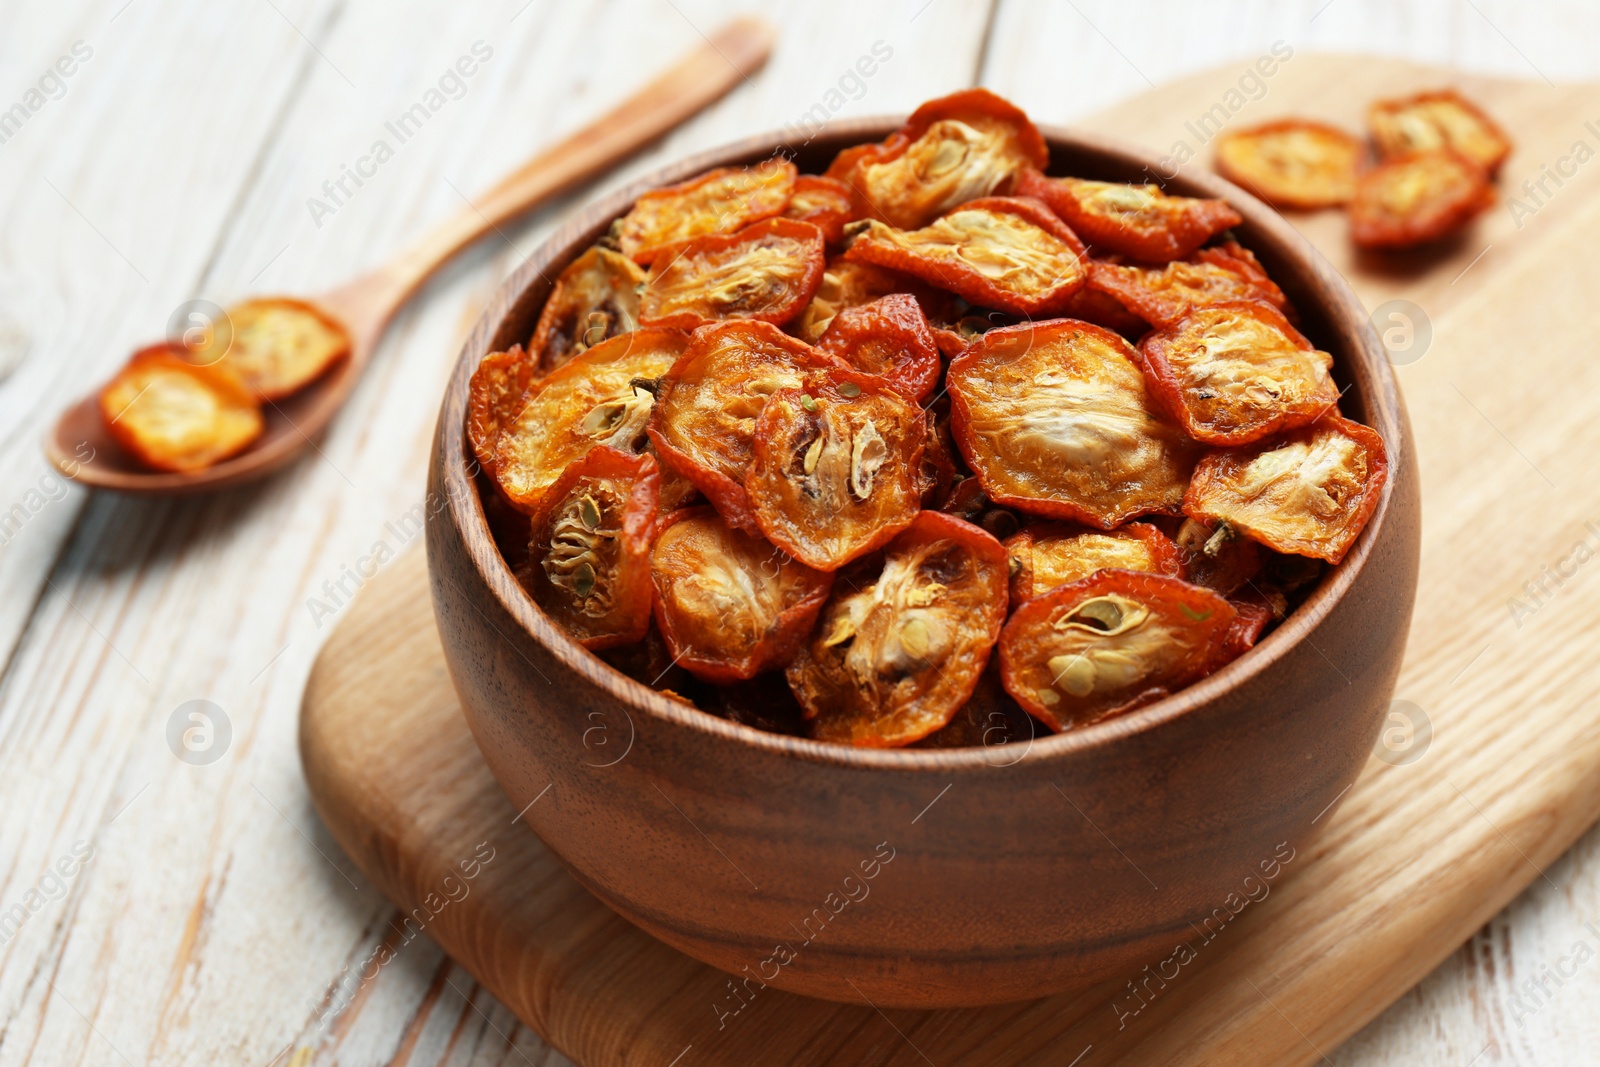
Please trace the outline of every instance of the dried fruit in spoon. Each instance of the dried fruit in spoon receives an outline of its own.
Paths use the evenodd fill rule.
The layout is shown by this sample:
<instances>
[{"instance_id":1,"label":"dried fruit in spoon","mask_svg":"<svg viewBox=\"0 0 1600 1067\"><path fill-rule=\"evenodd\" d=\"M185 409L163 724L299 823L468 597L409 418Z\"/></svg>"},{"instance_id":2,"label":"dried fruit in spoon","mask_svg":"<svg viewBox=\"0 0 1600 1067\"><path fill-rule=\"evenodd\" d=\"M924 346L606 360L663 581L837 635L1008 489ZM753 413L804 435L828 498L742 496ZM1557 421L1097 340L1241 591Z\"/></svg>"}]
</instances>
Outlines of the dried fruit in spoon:
<instances>
[{"instance_id":1,"label":"dried fruit in spoon","mask_svg":"<svg viewBox=\"0 0 1600 1067\"><path fill-rule=\"evenodd\" d=\"M1250 253L1232 241L1220 246L1202 249L1187 259L1173 261L1158 269L1097 261L1092 264L1087 291L1101 292L1118 301L1127 310L1153 326L1167 326L1197 306L1242 300L1261 300L1281 310L1287 308L1287 299Z\"/></svg>"},{"instance_id":2,"label":"dried fruit in spoon","mask_svg":"<svg viewBox=\"0 0 1600 1067\"><path fill-rule=\"evenodd\" d=\"M782 213L789 202L796 180L796 168L790 161L774 158L752 167L719 168L679 184L642 194L615 230L620 251L645 266L664 256L668 257L689 240L707 234L730 233L756 222Z\"/></svg>"},{"instance_id":3,"label":"dried fruit in spoon","mask_svg":"<svg viewBox=\"0 0 1600 1067\"><path fill-rule=\"evenodd\" d=\"M1066 523L1047 522L1033 525L1003 542L1013 562L1010 590L1014 606L1107 569L1138 571L1182 577L1182 561L1176 545L1159 528L1148 523L1133 522L1109 531L1092 530Z\"/></svg>"},{"instance_id":4,"label":"dried fruit in spoon","mask_svg":"<svg viewBox=\"0 0 1600 1067\"><path fill-rule=\"evenodd\" d=\"M609 338L632 331L639 325L639 297L636 288L645 281L646 273L628 257L596 245L577 258L560 274L539 318L529 349L538 374L542 375L563 365L571 358Z\"/></svg>"},{"instance_id":5,"label":"dried fruit in spoon","mask_svg":"<svg viewBox=\"0 0 1600 1067\"><path fill-rule=\"evenodd\" d=\"M1245 445L1282 430L1312 422L1334 408L1340 394L1330 375L1332 356L1316 349L1273 306L1257 301L1239 301L1195 307L1167 328L1148 334L1139 344L1150 389L1193 439L1216 445Z\"/></svg>"},{"instance_id":6,"label":"dried fruit in spoon","mask_svg":"<svg viewBox=\"0 0 1600 1067\"><path fill-rule=\"evenodd\" d=\"M224 363L196 366L184 360L182 345L162 344L139 350L99 394L99 409L106 427L118 444L145 465L160 471L185 472L203 469L239 453L261 435L265 425L258 402L240 379Z\"/></svg>"},{"instance_id":7,"label":"dried fruit in spoon","mask_svg":"<svg viewBox=\"0 0 1600 1067\"><path fill-rule=\"evenodd\" d=\"M677 513L659 534L651 551L651 570L656 592L655 617L675 661L702 679L722 683L750 678L764 670L786 665L810 632L831 587L832 577L799 562L764 540L731 529L712 508L702 507Z\"/></svg>"},{"instance_id":8,"label":"dried fruit in spoon","mask_svg":"<svg viewBox=\"0 0 1600 1067\"><path fill-rule=\"evenodd\" d=\"M599 445L568 467L544 495L530 525L528 589L535 602L574 639L590 649L603 649L643 640L650 624L652 599L650 548L658 513L659 476L655 459Z\"/></svg>"},{"instance_id":9,"label":"dried fruit in spoon","mask_svg":"<svg viewBox=\"0 0 1600 1067\"><path fill-rule=\"evenodd\" d=\"M1039 515L1076 520L1106 530L1141 514L1177 511L1198 450L1152 402L1134 350L1120 335L1076 320L1057 320L991 330L950 365L947 375L956 441L992 501Z\"/></svg>"},{"instance_id":10,"label":"dried fruit in spoon","mask_svg":"<svg viewBox=\"0 0 1600 1067\"><path fill-rule=\"evenodd\" d=\"M288 397L316 379L350 352L350 339L342 325L304 301L278 298L246 301L228 310L233 339L224 361L257 397L267 401Z\"/></svg>"},{"instance_id":11,"label":"dried fruit in spoon","mask_svg":"<svg viewBox=\"0 0 1600 1067\"><path fill-rule=\"evenodd\" d=\"M1361 176L1350 208L1351 236L1358 246L1368 248L1403 248L1435 240L1455 232L1494 202L1494 193L1482 168L1461 154L1447 149L1414 153L1389 159Z\"/></svg>"},{"instance_id":12,"label":"dried fruit in spoon","mask_svg":"<svg viewBox=\"0 0 1600 1067\"><path fill-rule=\"evenodd\" d=\"M869 747L897 747L916 741L946 725L976 687L1006 614L1007 557L999 542L979 528L943 513L925 511L879 554L867 557L839 575L813 635L787 671L788 682L805 711L813 738Z\"/></svg>"},{"instance_id":13,"label":"dried fruit in spoon","mask_svg":"<svg viewBox=\"0 0 1600 1067\"><path fill-rule=\"evenodd\" d=\"M1360 141L1345 132L1324 124L1294 119L1286 119L1223 135L1217 143L1215 162L1218 173L1279 208L1312 209L1345 204L1352 198L1363 151Z\"/></svg>"},{"instance_id":14,"label":"dried fruit in spoon","mask_svg":"<svg viewBox=\"0 0 1600 1067\"><path fill-rule=\"evenodd\" d=\"M802 388L788 388L773 394L755 423L753 459L744 482L757 524L768 539L803 563L830 572L880 546L911 524L919 509L923 489L921 463L928 430L924 411L871 376L839 370Z\"/></svg>"},{"instance_id":15,"label":"dried fruit in spoon","mask_svg":"<svg viewBox=\"0 0 1600 1067\"><path fill-rule=\"evenodd\" d=\"M520 509L531 513L548 487L558 479L567 466L602 444L633 453L644 450L646 425L656 400L651 391L655 380L667 372L686 349L690 338L680 331L643 329L602 342L540 380L513 419L503 425L495 441L492 462L484 464L505 496Z\"/></svg>"},{"instance_id":16,"label":"dried fruit in spoon","mask_svg":"<svg viewBox=\"0 0 1600 1067\"><path fill-rule=\"evenodd\" d=\"M920 402L933 392L942 370L942 362L935 338L926 318L915 298L905 293L895 293L871 302L842 310L835 316L819 342L819 347L861 371L884 378L895 389L911 399Z\"/></svg>"},{"instance_id":17,"label":"dried fruit in spoon","mask_svg":"<svg viewBox=\"0 0 1600 1067\"><path fill-rule=\"evenodd\" d=\"M925 226L954 207L999 192L1009 192L1017 174L1028 165L1041 170L1048 166L1048 149L1041 135L1020 109L985 89L969 89L924 103L909 118L905 126L882 145L861 146L841 154L827 173L850 187L860 202L860 213L906 230Z\"/></svg>"},{"instance_id":18,"label":"dried fruit in spoon","mask_svg":"<svg viewBox=\"0 0 1600 1067\"><path fill-rule=\"evenodd\" d=\"M1157 185L1094 181L1069 177L1053 178L1031 169L1023 171L1014 194L1040 199L1080 237L1099 251L1121 254L1144 262L1163 263L1188 256L1217 234L1243 222L1242 216L1225 201L1168 195Z\"/></svg>"},{"instance_id":19,"label":"dried fruit in spoon","mask_svg":"<svg viewBox=\"0 0 1600 1067\"><path fill-rule=\"evenodd\" d=\"M1008 620L998 644L1005 689L1028 711L1058 731L1084 726L1133 710L1193 683L1220 665L1236 609L1217 594L1170 576L1104 569L1094 575L1026 602Z\"/></svg>"},{"instance_id":20,"label":"dried fruit in spoon","mask_svg":"<svg viewBox=\"0 0 1600 1067\"><path fill-rule=\"evenodd\" d=\"M732 526L751 533L758 531L743 482L752 460L756 419L774 392L804 385L813 376L840 365L829 356L763 322L731 321L697 329L684 353L661 382L647 432L665 464L693 482Z\"/></svg>"},{"instance_id":21,"label":"dried fruit in spoon","mask_svg":"<svg viewBox=\"0 0 1600 1067\"><path fill-rule=\"evenodd\" d=\"M1493 177L1512 148L1509 137L1486 113L1453 89L1419 93L1408 97L1376 101L1368 110L1369 125L1380 155L1385 158L1444 148L1452 149L1476 163Z\"/></svg>"},{"instance_id":22,"label":"dried fruit in spoon","mask_svg":"<svg viewBox=\"0 0 1600 1067\"><path fill-rule=\"evenodd\" d=\"M1024 316L1046 316L1060 313L1087 279L1087 261L1081 240L1038 200L1012 197L990 197L965 203L921 229L903 231L873 219L859 224L862 228L845 253L845 259L872 263L911 274L933 285L955 292L972 304Z\"/></svg>"},{"instance_id":23,"label":"dried fruit in spoon","mask_svg":"<svg viewBox=\"0 0 1600 1067\"><path fill-rule=\"evenodd\" d=\"M1184 511L1189 517L1208 522L1224 522L1277 552L1309 556L1336 563L1344 557L1377 506L1389 466L1382 439L1374 430L1332 414L1316 423L1256 445L1210 453L1198 465L1184 501Z\"/></svg>"},{"instance_id":24,"label":"dried fruit in spoon","mask_svg":"<svg viewBox=\"0 0 1600 1067\"><path fill-rule=\"evenodd\" d=\"M801 175L796 180L784 217L817 225L828 244L836 244L842 241L844 226L855 214L850 188L839 180L821 176Z\"/></svg>"},{"instance_id":25,"label":"dried fruit in spoon","mask_svg":"<svg viewBox=\"0 0 1600 1067\"><path fill-rule=\"evenodd\" d=\"M646 326L674 327L688 330L722 320L747 319L782 325L798 315L815 294L823 273L824 245L821 231L809 223L786 219L767 219L734 233L702 236L686 243L669 259L657 261L640 296L639 319Z\"/></svg>"}]
</instances>

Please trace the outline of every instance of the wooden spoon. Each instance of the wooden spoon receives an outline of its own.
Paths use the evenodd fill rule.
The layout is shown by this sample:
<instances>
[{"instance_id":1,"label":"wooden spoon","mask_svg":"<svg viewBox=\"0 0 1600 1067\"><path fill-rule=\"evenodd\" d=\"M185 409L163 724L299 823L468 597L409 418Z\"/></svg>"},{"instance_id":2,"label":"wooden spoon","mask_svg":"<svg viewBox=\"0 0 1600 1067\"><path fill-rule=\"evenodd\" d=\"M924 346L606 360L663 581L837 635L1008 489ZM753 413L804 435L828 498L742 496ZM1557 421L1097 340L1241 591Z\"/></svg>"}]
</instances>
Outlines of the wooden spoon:
<instances>
[{"instance_id":1,"label":"wooden spoon","mask_svg":"<svg viewBox=\"0 0 1600 1067\"><path fill-rule=\"evenodd\" d=\"M372 355L393 315L433 273L462 249L498 226L609 168L711 104L759 69L770 54L774 35L770 25L747 16L730 21L702 45L614 109L545 150L392 261L310 301L345 326L351 338L351 353L327 373L289 398L263 404L266 427L261 437L242 453L211 467L183 474L148 470L119 446L106 429L98 407L98 390L66 409L43 440L45 454L60 472L89 486L137 494L176 495L224 489L260 478L290 462L322 431L342 405Z\"/></svg>"}]
</instances>

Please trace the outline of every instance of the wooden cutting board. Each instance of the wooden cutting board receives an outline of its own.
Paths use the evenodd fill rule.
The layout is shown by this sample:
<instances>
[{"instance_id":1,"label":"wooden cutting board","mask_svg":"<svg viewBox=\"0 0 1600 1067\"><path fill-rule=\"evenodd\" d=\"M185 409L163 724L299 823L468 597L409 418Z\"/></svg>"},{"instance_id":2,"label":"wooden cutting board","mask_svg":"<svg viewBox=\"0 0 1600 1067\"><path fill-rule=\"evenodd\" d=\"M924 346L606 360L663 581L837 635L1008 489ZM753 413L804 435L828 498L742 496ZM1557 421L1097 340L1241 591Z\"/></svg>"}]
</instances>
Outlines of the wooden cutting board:
<instances>
[{"instance_id":1,"label":"wooden cutting board","mask_svg":"<svg viewBox=\"0 0 1600 1067\"><path fill-rule=\"evenodd\" d=\"M950 1012L882 1011L764 991L720 1030L714 1004L726 1004L726 976L668 949L610 913L560 868L489 777L455 702L435 632L421 553L400 558L368 584L321 654L305 692L301 743L307 777L323 818L354 861L405 912L427 903L425 930L533 1029L583 1065L812 1064L1294 1064L1316 1062L1426 974L1546 868L1600 815L1600 673L1595 672L1600 556L1600 362L1595 359L1594 247L1599 243L1600 85L1558 87L1466 78L1385 59L1296 55L1254 81L1243 62L1159 88L1082 124L1166 152L1184 143L1205 164L1207 132L1295 113L1358 128L1368 99L1453 82L1480 101L1518 140L1500 183L1508 199L1449 248L1380 260L1351 254L1340 212L1295 218L1373 309L1397 299L1410 322L1384 316L1415 428L1426 504L1419 599L1388 743L1282 880L1173 975L1014 1005ZM491 850L468 884L445 879ZM468 886L464 899L438 907L450 884Z\"/></svg>"}]
</instances>

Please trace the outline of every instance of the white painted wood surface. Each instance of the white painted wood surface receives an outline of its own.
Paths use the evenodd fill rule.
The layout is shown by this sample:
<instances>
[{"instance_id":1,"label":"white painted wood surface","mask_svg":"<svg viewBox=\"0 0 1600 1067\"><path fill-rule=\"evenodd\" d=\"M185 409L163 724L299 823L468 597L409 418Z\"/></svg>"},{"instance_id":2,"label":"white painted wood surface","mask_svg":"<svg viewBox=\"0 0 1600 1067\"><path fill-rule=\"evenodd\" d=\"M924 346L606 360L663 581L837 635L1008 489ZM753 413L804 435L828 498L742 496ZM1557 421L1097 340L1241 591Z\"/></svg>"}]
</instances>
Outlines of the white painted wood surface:
<instances>
[{"instance_id":1,"label":"white painted wood surface","mask_svg":"<svg viewBox=\"0 0 1600 1067\"><path fill-rule=\"evenodd\" d=\"M365 0L242 0L221 6L171 0L0 0L0 111L43 100L0 148L0 1064L565 1064L422 937L404 945L369 981L340 981L394 938L392 909L349 867L311 811L293 746L299 691L331 619L315 620L306 603L369 551L420 498L428 439L445 373L480 307L565 208L680 153L793 121L819 101L843 114L894 111L979 79L1047 122L1068 122L1155 82L1287 42L1297 50L1376 51L1516 77L1565 81L1600 77L1595 8L1577 3L1330 1L1130 4L1107 0L794 0L762 6L781 31L774 62L747 86L609 179L462 257L401 317L349 408L314 455L266 484L210 499L154 503L84 495L49 476L36 442L57 407L112 370L134 343L155 337L182 300L318 290L375 263L531 151L596 112L743 4L706 0L514 0L476 5ZM1418 988L1329 1058L1337 1064L1591 1064L1600 1041L1600 960L1573 961L1577 942L1599 947L1600 838L1595 831ZM318 227L305 205L478 40L494 54L425 128ZM226 713L232 739L215 763L197 767L174 758L165 737L176 708L202 698ZM1570 972L1530 1015L1512 995L1545 970ZM846 73L880 40L894 55L859 86ZM45 76L80 40L91 55L59 82Z\"/></svg>"}]
</instances>

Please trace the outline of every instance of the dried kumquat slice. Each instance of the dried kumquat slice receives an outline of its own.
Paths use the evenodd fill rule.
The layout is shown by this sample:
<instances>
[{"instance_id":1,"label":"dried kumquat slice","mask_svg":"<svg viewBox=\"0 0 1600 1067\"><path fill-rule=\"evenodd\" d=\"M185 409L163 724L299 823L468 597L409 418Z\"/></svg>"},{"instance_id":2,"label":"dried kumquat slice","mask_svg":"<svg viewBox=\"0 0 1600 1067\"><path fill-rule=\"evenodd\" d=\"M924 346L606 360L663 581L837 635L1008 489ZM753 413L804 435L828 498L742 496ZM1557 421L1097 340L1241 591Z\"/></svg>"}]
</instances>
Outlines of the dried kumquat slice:
<instances>
[{"instance_id":1,"label":"dried kumquat slice","mask_svg":"<svg viewBox=\"0 0 1600 1067\"><path fill-rule=\"evenodd\" d=\"M1452 89L1419 93L1405 98L1381 100L1370 105L1368 116L1373 139L1384 158L1443 148L1453 149L1480 165L1492 178L1511 151L1511 141L1499 125L1474 104Z\"/></svg>"},{"instance_id":2,"label":"dried kumquat slice","mask_svg":"<svg viewBox=\"0 0 1600 1067\"><path fill-rule=\"evenodd\" d=\"M863 151L835 161L828 174L845 182L862 202L858 213L906 230L919 228L961 204L996 193L1009 191L1018 173L1028 165L1042 170L1048 163L1048 146L1023 111L985 89L969 89L924 103L910 116L905 127L875 151Z\"/></svg>"},{"instance_id":3,"label":"dried kumquat slice","mask_svg":"<svg viewBox=\"0 0 1600 1067\"><path fill-rule=\"evenodd\" d=\"M838 576L814 633L785 673L816 738L867 747L898 747L914 742L945 726L977 686L1006 614L1007 558L999 542L980 528L939 512L925 511L879 553L865 558Z\"/></svg>"},{"instance_id":4,"label":"dried kumquat slice","mask_svg":"<svg viewBox=\"0 0 1600 1067\"><path fill-rule=\"evenodd\" d=\"M1352 198L1363 151L1360 141L1344 131L1319 123L1292 119L1282 120L1223 135L1216 148L1215 165L1218 173L1273 205L1284 208L1312 209L1345 204Z\"/></svg>"},{"instance_id":5,"label":"dried kumquat slice","mask_svg":"<svg viewBox=\"0 0 1600 1067\"><path fill-rule=\"evenodd\" d=\"M731 529L710 506L677 512L657 536L651 551L650 564L656 593L655 618L675 661L703 680L723 683L750 678L764 670L786 666L809 634L831 588L832 576L807 566L762 539Z\"/></svg>"},{"instance_id":6,"label":"dried kumquat slice","mask_svg":"<svg viewBox=\"0 0 1600 1067\"><path fill-rule=\"evenodd\" d=\"M796 180L791 198L784 212L784 217L814 224L821 230L828 244L837 244L842 240L844 227L854 216L854 206L849 187L840 181L823 176L801 175Z\"/></svg>"},{"instance_id":7,"label":"dried kumquat slice","mask_svg":"<svg viewBox=\"0 0 1600 1067\"><path fill-rule=\"evenodd\" d=\"M1242 223L1243 217L1225 201L1168 195L1158 185L1095 181L1069 177L1053 178L1028 168L1020 176L1014 195L1039 198L1079 236L1096 249L1121 254L1146 262L1161 263L1188 256L1216 234Z\"/></svg>"},{"instance_id":8,"label":"dried kumquat slice","mask_svg":"<svg viewBox=\"0 0 1600 1067\"><path fill-rule=\"evenodd\" d=\"M1253 581L1262 570L1262 551L1256 543L1224 523L1208 523L1185 517L1173 540L1182 559L1183 567L1180 576L1191 583L1203 586L1226 597L1231 597L1242 587Z\"/></svg>"},{"instance_id":9,"label":"dried kumquat slice","mask_svg":"<svg viewBox=\"0 0 1600 1067\"><path fill-rule=\"evenodd\" d=\"M532 513L542 495L567 466L599 444L635 453L644 449L646 424L655 402L650 385L670 369L689 344L688 335L674 330L642 329L600 343L534 383L531 394L511 421L503 424L497 436L492 464L486 464L504 495L521 510Z\"/></svg>"},{"instance_id":10,"label":"dried kumquat slice","mask_svg":"<svg viewBox=\"0 0 1600 1067\"><path fill-rule=\"evenodd\" d=\"M1193 438L1213 445L1243 445L1280 431L1313 422L1336 406L1340 394L1330 375L1332 356L1315 348L1274 307L1258 301L1238 301L1193 307L1172 325L1147 335L1139 344L1150 390Z\"/></svg>"},{"instance_id":11,"label":"dried kumquat slice","mask_svg":"<svg viewBox=\"0 0 1600 1067\"><path fill-rule=\"evenodd\" d=\"M259 399L274 400L289 396L317 379L350 351L349 335L340 323L306 302L291 299L276 298L247 301L228 309L233 341L223 360Z\"/></svg>"},{"instance_id":12,"label":"dried kumquat slice","mask_svg":"<svg viewBox=\"0 0 1600 1067\"><path fill-rule=\"evenodd\" d=\"M542 311L528 348L539 374L548 373L584 351L613 336L630 332L639 326L639 288L647 274L630 258L596 245L586 251L561 272Z\"/></svg>"},{"instance_id":13,"label":"dried kumquat slice","mask_svg":"<svg viewBox=\"0 0 1600 1067\"><path fill-rule=\"evenodd\" d=\"M787 329L808 343L816 345L838 312L893 294L907 293L915 297L929 320L955 298L931 288L919 279L895 270L837 257L827 262L817 291L810 302Z\"/></svg>"},{"instance_id":14,"label":"dried kumquat slice","mask_svg":"<svg viewBox=\"0 0 1600 1067\"><path fill-rule=\"evenodd\" d=\"M899 392L918 402L929 396L937 385L943 366L935 337L919 304L909 293L895 293L871 302L842 310L833 319L819 342L819 347L860 371L882 377Z\"/></svg>"},{"instance_id":15,"label":"dried kumquat slice","mask_svg":"<svg viewBox=\"0 0 1600 1067\"><path fill-rule=\"evenodd\" d=\"M1219 666L1236 611L1228 601L1210 591L1169 576L1106 569L1033 599L1014 611L998 642L1005 689L1028 711L1058 731L1084 726L1133 710L1191 684Z\"/></svg>"},{"instance_id":16,"label":"dried kumquat slice","mask_svg":"<svg viewBox=\"0 0 1600 1067\"><path fill-rule=\"evenodd\" d=\"M927 437L927 419L923 410L872 376L839 370L802 388L788 388L773 394L754 425L753 459L744 483L757 524L770 541L807 565L830 572L880 546L911 524L921 506L923 453Z\"/></svg>"},{"instance_id":17,"label":"dried kumquat slice","mask_svg":"<svg viewBox=\"0 0 1600 1067\"><path fill-rule=\"evenodd\" d=\"M504 427L512 423L526 402L536 369L535 359L518 344L505 352L495 352L484 356L469 380L467 426L468 438L481 467L493 477L496 464L495 454L500 434Z\"/></svg>"},{"instance_id":18,"label":"dried kumquat slice","mask_svg":"<svg viewBox=\"0 0 1600 1067\"><path fill-rule=\"evenodd\" d=\"M1173 261L1158 269L1095 261L1090 268L1089 288L1115 299L1128 311L1153 326L1167 326L1196 306L1242 300L1260 300L1280 309L1288 307L1285 295L1241 246L1232 245L1203 249L1186 259Z\"/></svg>"},{"instance_id":19,"label":"dried kumquat slice","mask_svg":"<svg viewBox=\"0 0 1600 1067\"><path fill-rule=\"evenodd\" d=\"M1454 150L1444 149L1392 157L1361 176L1350 209L1351 237L1358 246L1366 248L1402 248L1432 241L1452 234L1494 203L1494 192L1482 168Z\"/></svg>"},{"instance_id":20,"label":"dried kumquat slice","mask_svg":"<svg viewBox=\"0 0 1600 1067\"><path fill-rule=\"evenodd\" d=\"M1098 531L1064 523L1048 522L1030 526L1004 542L1012 561L1011 600L1014 606L1107 568L1162 574L1173 577L1182 577L1182 559L1176 546L1160 529L1151 524L1134 522L1109 531Z\"/></svg>"},{"instance_id":21,"label":"dried kumquat slice","mask_svg":"<svg viewBox=\"0 0 1600 1067\"><path fill-rule=\"evenodd\" d=\"M1389 467L1382 439L1374 430L1332 414L1313 424L1256 445L1210 453L1198 464L1184 502L1185 514L1206 522L1224 522L1277 552L1308 556L1336 563L1344 557L1377 506Z\"/></svg>"},{"instance_id":22,"label":"dried kumquat slice","mask_svg":"<svg viewBox=\"0 0 1600 1067\"><path fill-rule=\"evenodd\" d=\"M754 166L718 168L682 183L642 194L616 228L620 251L645 266L673 253L687 241L703 235L734 232L760 220L781 214L790 200L797 174L794 164L778 157Z\"/></svg>"},{"instance_id":23,"label":"dried kumquat slice","mask_svg":"<svg viewBox=\"0 0 1600 1067\"><path fill-rule=\"evenodd\" d=\"M1224 639L1219 668L1255 646L1267 629L1279 616L1279 610L1266 595L1255 590L1229 600L1235 611L1235 616Z\"/></svg>"},{"instance_id":24,"label":"dried kumquat slice","mask_svg":"<svg viewBox=\"0 0 1600 1067\"><path fill-rule=\"evenodd\" d=\"M258 401L237 374L222 363L195 366L182 357L187 350L179 344L159 344L138 351L99 394L99 409L105 426L120 446L146 466L159 471L186 472L204 469L241 452L260 437L265 425Z\"/></svg>"},{"instance_id":25,"label":"dried kumquat slice","mask_svg":"<svg viewBox=\"0 0 1600 1067\"><path fill-rule=\"evenodd\" d=\"M685 243L670 259L656 261L640 297L640 320L643 325L692 329L718 321L746 319L782 325L799 314L815 294L823 275L824 245L821 230L809 223L786 219L767 219L732 234L710 234Z\"/></svg>"},{"instance_id":26,"label":"dried kumquat slice","mask_svg":"<svg viewBox=\"0 0 1600 1067\"><path fill-rule=\"evenodd\" d=\"M922 749L939 749L978 747L991 749L994 766L1009 766L1043 730L1006 692L1000 680L998 665L992 657L972 694L946 725L907 747ZM1007 752L1008 745L1016 747Z\"/></svg>"},{"instance_id":27,"label":"dried kumquat slice","mask_svg":"<svg viewBox=\"0 0 1600 1067\"><path fill-rule=\"evenodd\" d=\"M537 604L576 641L593 650L642 641L650 625L652 598L650 547L658 519L659 476L655 459L601 445L594 448L564 470L546 494L532 517L529 550L528 590Z\"/></svg>"},{"instance_id":28,"label":"dried kumquat slice","mask_svg":"<svg viewBox=\"0 0 1600 1067\"><path fill-rule=\"evenodd\" d=\"M697 329L681 357L661 381L647 432L664 464L693 482L730 524L748 533L759 532L743 482L752 461L756 420L770 397L780 390L802 386L821 372L842 366L833 358L763 322L729 321Z\"/></svg>"},{"instance_id":29,"label":"dried kumquat slice","mask_svg":"<svg viewBox=\"0 0 1600 1067\"><path fill-rule=\"evenodd\" d=\"M875 220L865 221L844 255L846 259L868 262L913 274L931 284L956 293L971 303L1026 317L1059 314L1085 282L1088 271L1083 246L1071 230L1039 201L1014 197L990 197L967 202L919 230L900 230Z\"/></svg>"},{"instance_id":30,"label":"dried kumquat slice","mask_svg":"<svg viewBox=\"0 0 1600 1067\"><path fill-rule=\"evenodd\" d=\"M1137 515L1178 510L1198 449L1153 404L1134 350L1122 337L1087 323L1063 319L991 330L952 363L947 372L955 440L992 501L1044 516L1074 520L1108 530Z\"/></svg>"}]
</instances>

